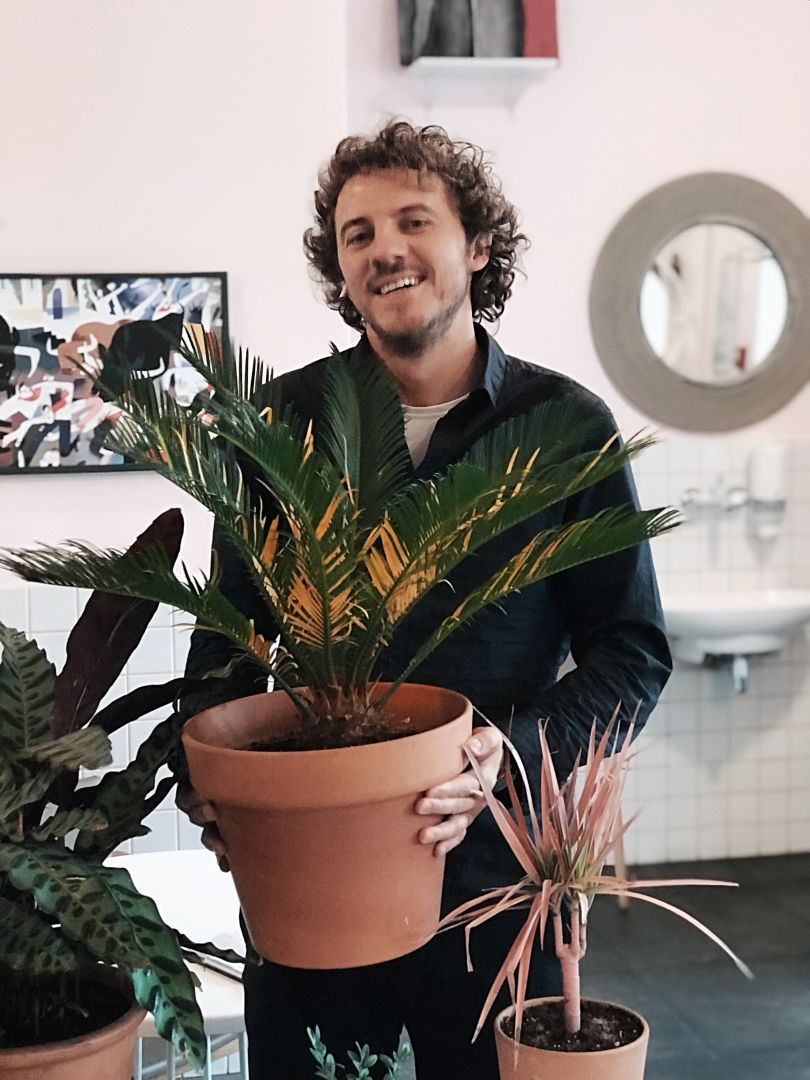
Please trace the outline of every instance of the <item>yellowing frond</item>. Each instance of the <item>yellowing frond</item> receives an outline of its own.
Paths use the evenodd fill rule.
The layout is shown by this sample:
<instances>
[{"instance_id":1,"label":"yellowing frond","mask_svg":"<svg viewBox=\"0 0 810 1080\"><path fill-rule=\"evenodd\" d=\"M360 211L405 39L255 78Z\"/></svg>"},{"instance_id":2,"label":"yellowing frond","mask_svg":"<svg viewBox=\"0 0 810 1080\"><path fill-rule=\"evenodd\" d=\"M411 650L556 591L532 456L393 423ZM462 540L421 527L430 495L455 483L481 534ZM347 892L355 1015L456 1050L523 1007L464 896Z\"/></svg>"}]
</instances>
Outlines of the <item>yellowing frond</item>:
<instances>
[{"instance_id":1,"label":"yellowing frond","mask_svg":"<svg viewBox=\"0 0 810 1080\"><path fill-rule=\"evenodd\" d=\"M332 522L335 513L340 505L345 499L347 492L344 490L334 495L329 505L315 528L315 536L318 541L322 540Z\"/></svg>"},{"instance_id":2,"label":"yellowing frond","mask_svg":"<svg viewBox=\"0 0 810 1080\"><path fill-rule=\"evenodd\" d=\"M255 631L255 622L251 618L250 623L250 632L249 647L250 651L262 661L267 662L269 657L275 647L275 640L269 640Z\"/></svg>"},{"instance_id":3,"label":"yellowing frond","mask_svg":"<svg viewBox=\"0 0 810 1080\"><path fill-rule=\"evenodd\" d=\"M280 519L277 515L273 520L268 530L264 545L261 552L260 559L262 565L267 568L271 567L277 553L278 548L279 526Z\"/></svg>"},{"instance_id":4,"label":"yellowing frond","mask_svg":"<svg viewBox=\"0 0 810 1080\"><path fill-rule=\"evenodd\" d=\"M310 457L314 449L314 441L312 420L310 420L308 424L304 440L304 454L302 460L303 463Z\"/></svg>"}]
</instances>

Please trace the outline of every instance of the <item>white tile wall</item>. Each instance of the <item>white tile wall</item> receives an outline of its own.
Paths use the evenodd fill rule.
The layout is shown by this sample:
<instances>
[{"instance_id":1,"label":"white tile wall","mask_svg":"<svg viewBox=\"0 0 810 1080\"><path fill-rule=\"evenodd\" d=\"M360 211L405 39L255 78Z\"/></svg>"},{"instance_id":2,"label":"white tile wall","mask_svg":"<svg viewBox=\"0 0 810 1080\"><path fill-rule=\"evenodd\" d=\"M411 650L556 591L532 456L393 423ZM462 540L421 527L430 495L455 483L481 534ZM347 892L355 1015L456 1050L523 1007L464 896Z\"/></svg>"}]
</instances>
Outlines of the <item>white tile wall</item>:
<instances>
[{"instance_id":1,"label":"white tile wall","mask_svg":"<svg viewBox=\"0 0 810 1080\"><path fill-rule=\"evenodd\" d=\"M729 671L678 665L647 727L639 739L625 798L625 819L640 811L625 840L629 862L639 862L810 851L810 638L799 633L780 655L752 658L748 692L735 695ZM790 444L787 511L780 537L765 544L749 535L745 509L714 521L692 521L653 543L661 590L737 588L791 584L810 588L810 442ZM709 487L721 473L729 484L743 484L753 443L736 434L730 437L675 437L650 449L635 465L643 506L677 505L686 487ZM76 591L4 581L0 589L0 621L32 632L58 665L63 660L66 635L85 596ZM167 680L183 670L190 636L188 616L161 608L109 698L141 685ZM199 833L168 800L149 817L150 835L132 842L136 851L197 846ZM133 724L114 739L115 767L130 757L167 710L159 711Z\"/></svg>"},{"instance_id":2,"label":"white tile wall","mask_svg":"<svg viewBox=\"0 0 810 1080\"><path fill-rule=\"evenodd\" d=\"M677 664L658 707L639 740L634 779L628 784L625 813L641 812L625 838L629 861L741 856L810 850L810 640L799 632L781 654L752 658L748 691L741 695L734 693L730 672ZM652 544L662 592L794 585L810 588L810 442L789 445L787 510L779 537L766 543L752 536L747 509L690 521ZM755 444L741 435L714 437L674 437L638 460L635 469L643 506L678 505L686 487L710 488L720 475L728 485L745 485L748 461ZM667 803L667 823L662 827L661 801ZM666 765L666 784L661 777L661 755Z\"/></svg>"}]
</instances>

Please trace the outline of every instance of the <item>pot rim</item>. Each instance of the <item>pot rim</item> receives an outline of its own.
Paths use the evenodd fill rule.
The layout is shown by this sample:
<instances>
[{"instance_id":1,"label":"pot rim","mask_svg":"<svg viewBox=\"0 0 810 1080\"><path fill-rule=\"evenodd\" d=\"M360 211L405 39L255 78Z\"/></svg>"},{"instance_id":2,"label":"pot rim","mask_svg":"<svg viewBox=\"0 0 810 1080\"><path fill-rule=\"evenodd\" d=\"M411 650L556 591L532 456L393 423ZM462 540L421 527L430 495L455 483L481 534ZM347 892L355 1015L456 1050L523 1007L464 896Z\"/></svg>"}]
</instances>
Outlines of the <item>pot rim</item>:
<instances>
[{"instance_id":1,"label":"pot rim","mask_svg":"<svg viewBox=\"0 0 810 1080\"><path fill-rule=\"evenodd\" d=\"M181 737L184 743L187 741L203 747L215 747L218 753L226 755L248 755L266 760L270 758L288 758L293 755L327 754L344 756L394 741L402 746L409 746L415 739L428 733L424 731L416 731L409 735L402 736L395 740L379 740L354 746L285 750L277 751L232 747L210 742L200 737L191 730L198 719L212 712L237 703L243 705L249 702L275 695L286 698L293 704L284 690L274 690L252 695L215 705L203 710L186 720L181 729ZM466 711L469 699L459 692L428 684L406 682L394 693L394 699L401 690L412 688L419 690L425 689L436 692L447 698L455 699L460 714L446 722L451 724ZM390 684L381 682L375 685L381 692Z\"/></svg>"},{"instance_id":2,"label":"pot rim","mask_svg":"<svg viewBox=\"0 0 810 1080\"><path fill-rule=\"evenodd\" d=\"M522 1043L518 1044L524 1052L533 1052L546 1055L555 1055L561 1058L570 1058L576 1056L606 1056L622 1054L649 1035L649 1026L645 1018L638 1012L620 1003L602 999L582 998L583 1003L588 1002L618 1009L638 1019L642 1025L642 1031L636 1038L620 1047L610 1047L599 1050L564 1051L532 1046ZM514 1014L516 1006L510 1005L497 1014L494 1021L496 1035L514 1046L515 1040L504 1031L502 1025L505 1019ZM529 999L524 1002L524 1008L536 1004L550 1002L562 1002L562 995L547 995Z\"/></svg>"}]
</instances>

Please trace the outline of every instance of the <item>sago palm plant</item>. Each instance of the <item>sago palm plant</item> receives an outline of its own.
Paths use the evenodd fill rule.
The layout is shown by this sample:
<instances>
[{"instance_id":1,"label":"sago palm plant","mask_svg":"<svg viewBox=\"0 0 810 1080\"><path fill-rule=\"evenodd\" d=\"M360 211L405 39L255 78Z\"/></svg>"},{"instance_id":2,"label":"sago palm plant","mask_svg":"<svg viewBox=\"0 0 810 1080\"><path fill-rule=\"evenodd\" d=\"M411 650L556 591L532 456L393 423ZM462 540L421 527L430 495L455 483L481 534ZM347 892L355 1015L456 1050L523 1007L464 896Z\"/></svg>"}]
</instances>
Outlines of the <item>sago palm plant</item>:
<instances>
[{"instance_id":1,"label":"sago palm plant","mask_svg":"<svg viewBox=\"0 0 810 1080\"><path fill-rule=\"evenodd\" d=\"M131 555L74 542L58 549L6 552L0 562L30 580L105 590L167 603L196 617L197 625L221 634L263 668L293 699L304 719L304 735L321 745L327 728L339 744L382 731L385 701L437 646L484 607L557 572L640 543L674 525L673 511L611 507L585 519L541 530L486 582L458 600L456 608L438 624L387 690L371 702L375 664L396 628L425 594L488 541L619 470L651 441L641 436L623 444L617 435L600 446L595 424L572 405L542 404L480 436L460 461L427 480L414 478L405 438L401 404L389 374L374 358L330 356L324 383L322 409L315 426L302 423L284 397L284 377L273 379L259 361L220 347L214 336L205 336L183 351L212 388L204 408L184 409L150 379L131 377L114 394L124 412L107 444L116 451L153 468L206 506L246 567L278 629L279 642L262 635L220 590L216 568L210 576L176 575L160 552Z\"/></svg>"}]
</instances>

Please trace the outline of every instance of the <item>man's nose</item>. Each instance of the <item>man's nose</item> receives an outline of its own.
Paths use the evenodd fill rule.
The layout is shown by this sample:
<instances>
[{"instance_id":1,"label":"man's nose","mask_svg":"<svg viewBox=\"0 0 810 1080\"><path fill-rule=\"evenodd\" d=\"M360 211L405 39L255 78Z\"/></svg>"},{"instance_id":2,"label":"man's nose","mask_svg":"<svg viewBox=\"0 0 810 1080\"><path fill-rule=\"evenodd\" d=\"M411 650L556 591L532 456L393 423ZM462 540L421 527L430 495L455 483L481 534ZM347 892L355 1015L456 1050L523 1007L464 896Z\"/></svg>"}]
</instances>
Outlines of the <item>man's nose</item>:
<instances>
[{"instance_id":1,"label":"man's nose","mask_svg":"<svg viewBox=\"0 0 810 1080\"><path fill-rule=\"evenodd\" d=\"M369 253L369 257L377 271L385 270L392 266L396 267L403 263L407 249L406 239L398 229L378 229L375 233Z\"/></svg>"}]
</instances>

